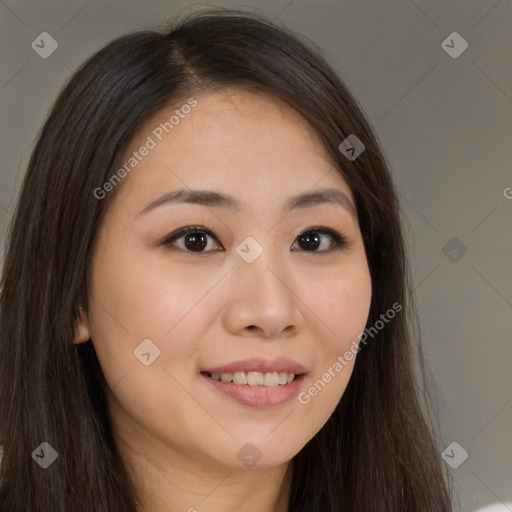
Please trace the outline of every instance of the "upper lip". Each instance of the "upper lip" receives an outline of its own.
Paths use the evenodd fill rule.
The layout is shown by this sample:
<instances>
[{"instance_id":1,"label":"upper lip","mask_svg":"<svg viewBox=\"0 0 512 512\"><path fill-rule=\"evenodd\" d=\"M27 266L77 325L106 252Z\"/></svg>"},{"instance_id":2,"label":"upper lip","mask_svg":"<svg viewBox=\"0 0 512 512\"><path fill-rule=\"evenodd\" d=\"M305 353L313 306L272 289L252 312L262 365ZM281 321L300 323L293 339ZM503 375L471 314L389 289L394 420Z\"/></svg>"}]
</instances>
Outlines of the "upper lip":
<instances>
[{"instance_id":1,"label":"upper lip","mask_svg":"<svg viewBox=\"0 0 512 512\"><path fill-rule=\"evenodd\" d=\"M285 358L280 358L272 360L267 360L260 358L251 358L230 363L222 366L206 368L200 371L207 373L216 374L242 372L259 372L263 373L272 372L282 372L293 373L297 376L306 372L304 367L295 361Z\"/></svg>"}]
</instances>

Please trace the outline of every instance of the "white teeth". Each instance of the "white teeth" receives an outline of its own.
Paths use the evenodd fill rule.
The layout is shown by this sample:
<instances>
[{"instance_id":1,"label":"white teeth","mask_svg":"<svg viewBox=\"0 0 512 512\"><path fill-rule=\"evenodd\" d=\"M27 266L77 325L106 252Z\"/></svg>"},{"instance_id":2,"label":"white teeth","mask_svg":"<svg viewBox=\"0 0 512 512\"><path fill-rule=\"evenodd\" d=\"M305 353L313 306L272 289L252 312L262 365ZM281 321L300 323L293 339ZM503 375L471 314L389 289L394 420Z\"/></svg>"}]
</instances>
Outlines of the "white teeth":
<instances>
[{"instance_id":1,"label":"white teeth","mask_svg":"<svg viewBox=\"0 0 512 512\"><path fill-rule=\"evenodd\" d=\"M248 372L247 375L247 384L251 386L259 386L264 385L264 377L263 373L255 372Z\"/></svg>"},{"instance_id":2,"label":"white teeth","mask_svg":"<svg viewBox=\"0 0 512 512\"><path fill-rule=\"evenodd\" d=\"M233 375L233 382L238 385L247 385L247 377L246 372L235 372Z\"/></svg>"},{"instance_id":3,"label":"white teeth","mask_svg":"<svg viewBox=\"0 0 512 512\"><path fill-rule=\"evenodd\" d=\"M285 385L293 381L295 377L295 373L279 372L268 372L264 373L260 372L237 372L233 373L210 374L211 378L217 381L228 382L232 382L238 385L262 386L273 387L281 385Z\"/></svg>"},{"instance_id":4,"label":"white teeth","mask_svg":"<svg viewBox=\"0 0 512 512\"><path fill-rule=\"evenodd\" d=\"M288 380L288 376L287 372L279 372L278 377L279 375L279 378L278 383L281 385L287 384Z\"/></svg>"},{"instance_id":5,"label":"white teeth","mask_svg":"<svg viewBox=\"0 0 512 512\"><path fill-rule=\"evenodd\" d=\"M279 374L276 372L273 372L269 373L265 373L264 378L264 385L267 386L271 387L275 387L279 385Z\"/></svg>"}]
</instances>

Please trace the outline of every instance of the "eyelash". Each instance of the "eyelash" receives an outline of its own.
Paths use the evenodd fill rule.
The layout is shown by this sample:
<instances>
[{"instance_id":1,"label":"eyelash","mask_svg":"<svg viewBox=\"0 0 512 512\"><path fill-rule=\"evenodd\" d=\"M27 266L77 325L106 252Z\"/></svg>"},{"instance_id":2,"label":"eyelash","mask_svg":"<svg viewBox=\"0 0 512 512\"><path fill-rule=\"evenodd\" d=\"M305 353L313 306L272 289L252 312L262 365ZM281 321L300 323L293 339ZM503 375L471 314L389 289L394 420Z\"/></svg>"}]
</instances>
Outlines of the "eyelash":
<instances>
[{"instance_id":1,"label":"eyelash","mask_svg":"<svg viewBox=\"0 0 512 512\"><path fill-rule=\"evenodd\" d=\"M345 246L349 245L349 241L344 236L332 229L321 226L316 227L310 227L300 233L297 238L310 232L323 235L327 235L331 237L333 242L331 248L323 251L314 250L310 251L303 250L302 252L310 252L320 254L329 254L335 251L343 249ZM176 250L176 249L171 247L175 241L191 233L204 234L214 239L220 244L213 232L201 226L188 226L183 228L182 228L170 235L162 244L172 250ZM192 251L185 248L178 247L177 249L191 254L206 254L213 251Z\"/></svg>"}]
</instances>

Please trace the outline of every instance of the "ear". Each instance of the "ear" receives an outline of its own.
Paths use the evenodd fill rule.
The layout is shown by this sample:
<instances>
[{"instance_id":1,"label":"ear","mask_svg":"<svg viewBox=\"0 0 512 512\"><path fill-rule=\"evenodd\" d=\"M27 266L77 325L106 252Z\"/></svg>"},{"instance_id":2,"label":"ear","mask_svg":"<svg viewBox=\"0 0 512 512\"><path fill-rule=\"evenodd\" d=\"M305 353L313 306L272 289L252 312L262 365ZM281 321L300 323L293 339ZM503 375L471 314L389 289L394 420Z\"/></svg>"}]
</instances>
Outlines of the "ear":
<instances>
[{"instance_id":1,"label":"ear","mask_svg":"<svg viewBox=\"0 0 512 512\"><path fill-rule=\"evenodd\" d=\"M73 342L75 344L79 344L87 341L91 338L89 324L86 316L84 311L81 307L79 310L80 314L79 319L76 325L75 330L75 336Z\"/></svg>"}]
</instances>

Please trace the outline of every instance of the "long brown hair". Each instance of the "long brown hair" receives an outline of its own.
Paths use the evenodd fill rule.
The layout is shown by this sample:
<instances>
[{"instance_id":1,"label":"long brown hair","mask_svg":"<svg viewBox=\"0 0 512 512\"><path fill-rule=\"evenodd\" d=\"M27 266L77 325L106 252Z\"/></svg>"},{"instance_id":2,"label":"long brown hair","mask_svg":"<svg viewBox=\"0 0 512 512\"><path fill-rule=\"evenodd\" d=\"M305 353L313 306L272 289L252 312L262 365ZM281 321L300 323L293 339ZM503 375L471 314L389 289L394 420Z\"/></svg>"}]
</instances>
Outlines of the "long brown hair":
<instances>
[{"instance_id":1,"label":"long brown hair","mask_svg":"<svg viewBox=\"0 0 512 512\"><path fill-rule=\"evenodd\" d=\"M79 345L72 344L80 304L87 306L91 255L97 229L116 191L99 201L92 191L103 185L122 164L123 155L140 124L169 103L197 92L233 85L249 85L277 96L301 113L320 136L335 165L353 192L372 281L372 297L367 325L372 327L395 302L404 309L366 343L359 353L346 391L328 422L294 458L290 512L448 512L451 508L451 488L440 457L439 425L430 376L421 351L400 217L400 209L385 158L361 108L319 51L299 35L257 14L216 9L177 17L164 31L141 31L118 38L97 52L74 74L58 96L41 131L28 166L9 234L1 282L0 323L0 442L4 449L0 482L0 508L2 512L49 512L136 511L137 496L117 448L106 399L106 383L91 340ZM58 452L58 460L43 471L30 455L43 442L47 442ZM353 133L366 145L360 157L350 160L339 149L340 142Z\"/></svg>"}]
</instances>

